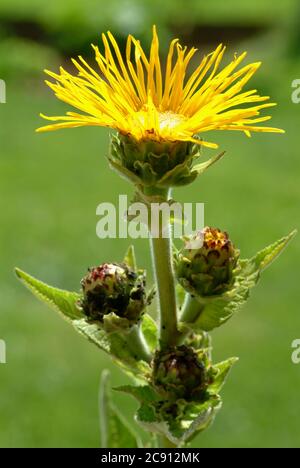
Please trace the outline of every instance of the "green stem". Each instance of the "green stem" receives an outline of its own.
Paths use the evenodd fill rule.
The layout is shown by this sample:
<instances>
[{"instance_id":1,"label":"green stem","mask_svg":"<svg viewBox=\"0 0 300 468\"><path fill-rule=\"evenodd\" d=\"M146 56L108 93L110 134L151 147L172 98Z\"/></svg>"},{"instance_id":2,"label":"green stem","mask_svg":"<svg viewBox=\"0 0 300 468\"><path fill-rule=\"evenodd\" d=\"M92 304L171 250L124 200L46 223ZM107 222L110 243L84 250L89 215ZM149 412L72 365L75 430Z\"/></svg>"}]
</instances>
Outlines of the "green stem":
<instances>
[{"instance_id":1,"label":"green stem","mask_svg":"<svg viewBox=\"0 0 300 468\"><path fill-rule=\"evenodd\" d=\"M149 362L151 361L152 357L139 325L134 325L131 329L129 333L125 335L126 337L127 344L131 351L133 352L137 359Z\"/></svg>"},{"instance_id":2,"label":"green stem","mask_svg":"<svg viewBox=\"0 0 300 468\"><path fill-rule=\"evenodd\" d=\"M192 323L196 321L205 307L205 304L202 304L196 299L189 294L186 294L185 301L182 308L182 312L180 317L180 321L184 326L184 323ZM182 327L181 332L177 340L177 344L182 344L187 336L192 332L188 327Z\"/></svg>"},{"instance_id":3,"label":"green stem","mask_svg":"<svg viewBox=\"0 0 300 468\"><path fill-rule=\"evenodd\" d=\"M166 437L162 435L160 436L159 437L159 448L177 448L177 445L172 442Z\"/></svg>"},{"instance_id":4,"label":"green stem","mask_svg":"<svg viewBox=\"0 0 300 468\"><path fill-rule=\"evenodd\" d=\"M171 261L170 238L151 238L151 248L154 268L158 294L160 317L160 342L162 348L175 345L177 333L177 315L175 289L174 279Z\"/></svg>"},{"instance_id":5,"label":"green stem","mask_svg":"<svg viewBox=\"0 0 300 468\"><path fill-rule=\"evenodd\" d=\"M99 415L101 415L100 420L100 447L105 449L108 445L108 429L107 431L108 425L109 417L107 409L107 388L109 380L109 371L105 369L102 371L99 389Z\"/></svg>"},{"instance_id":6,"label":"green stem","mask_svg":"<svg viewBox=\"0 0 300 468\"><path fill-rule=\"evenodd\" d=\"M151 233L151 218L150 223L149 230L151 250L159 303L160 327L160 345L162 349L175 345L178 333L177 324L177 311L175 283L173 267L171 234L170 221L166 229L160 221L159 231L155 237ZM159 196L162 202L167 202L169 198L169 191L167 190L149 188L145 190L145 194L149 196Z\"/></svg>"},{"instance_id":7,"label":"green stem","mask_svg":"<svg viewBox=\"0 0 300 468\"><path fill-rule=\"evenodd\" d=\"M182 310L182 315L181 313L180 321L190 323L194 323L192 322L196 321L200 314L203 310L205 306L205 304L201 304L197 299L193 297L189 294L187 294L185 300Z\"/></svg>"}]
</instances>

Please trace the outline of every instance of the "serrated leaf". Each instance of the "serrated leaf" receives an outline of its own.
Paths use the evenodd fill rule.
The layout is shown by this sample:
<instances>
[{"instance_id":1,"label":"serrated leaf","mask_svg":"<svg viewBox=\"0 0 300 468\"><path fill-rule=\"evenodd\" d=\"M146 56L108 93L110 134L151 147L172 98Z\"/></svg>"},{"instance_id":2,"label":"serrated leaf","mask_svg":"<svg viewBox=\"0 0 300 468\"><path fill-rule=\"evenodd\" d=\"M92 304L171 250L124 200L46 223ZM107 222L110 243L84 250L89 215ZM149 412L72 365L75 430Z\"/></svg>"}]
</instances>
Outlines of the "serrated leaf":
<instances>
[{"instance_id":1,"label":"serrated leaf","mask_svg":"<svg viewBox=\"0 0 300 468\"><path fill-rule=\"evenodd\" d=\"M233 365L238 361L238 357L233 357L214 365L213 368L216 373L213 383L209 386L208 391L212 394L219 394L219 393L222 388Z\"/></svg>"},{"instance_id":2,"label":"serrated leaf","mask_svg":"<svg viewBox=\"0 0 300 468\"><path fill-rule=\"evenodd\" d=\"M123 262L128 265L132 270L136 272L137 270L137 266L135 254L134 247L133 245L130 245L126 253Z\"/></svg>"},{"instance_id":3,"label":"serrated leaf","mask_svg":"<svg viewBox=\"0 0 300 468\"><path fill-rule=\"evenodd\" d=\"M141 325L142 332L144 336L150 350L152 352L157 348L158 344L158 331L156 322L153 319L149 314L144 314L143 319Z\"/></svg>"},{"instance_id":4,"label":"serrated leaf","mask_svg":"<svg viewBox=\"0 0 300 468\"><path fill-rule=\"evenodd\" d=\"M169 438L180 446L193 439L197 435L209 427L213 422L217 412L219 411L222 405L220 397L216 396L203 403L190 403L186 406L182 420L171 422L170 427L169 425L170 434Z\"/></svg>"},{"instance_id":5,"label":"serrated leaf","mask_svg":"<svg viewBox=\"0 0 300 468\"><path fill-rule=\"evenodd\" d=\"M297 233L297 230L293 230L290 234L282 238L258 252L255 256L248 260L242 260L243 274L245 275L258 269L262 271L270 265L282 252L286 247L290 241L294 238Z\"/></svg>"},{"instance_id":6,"label":"serrated leaf","mask_svg":"<svg viewBox=\"0 0 300 468\"><path fill-rule=\"evenodd\" d=\"M153 388L148 385L138 386L128 385L123 386L115 387L114 390L120 392L128 394L132 396L138 400L140 402L148 403L152 403L159 400L159 396L158 395L154 390Z\"/></svg>"},{"instance_id":7,"label":"serrated leaf","mask_svg":"<svg viewBox=\"0 0 300 468\"><path fill-rule=\"evenodd\" d=\"M112 401L109 385L109 372L105 370L101 374L101 379L99 397L100 426L101 440L101 448L141 448L141 442L128 423L123 417Z\"/></svg>"},{"instance_id":8,"label":"serrated leaf","mask_svg":"<svg viewBox=\"0 0 300 468\"><path fill-rule=\"evenodd\" d=\"M155 404L147 403L142 403L136 414L136 420L145 430L166 436L170 441L180 447L197 435L200 432L204 430L212 423L217 412L221 407L221 402L220 397L214 396L203 403L189 403L181 401L178 403L183 405L181 415L177 417L172 417L167 420L162 418Z\"/></svg>"},{"instance_id":9,"label":"serrated leaf","mask_svg":"<svg viewBox=\"0 0 300 468\"><path fill-rule=\"evenodd\" d=\"M271 245L260 251L256 255L249 259L240 260L238 266L236 273L235 282L233 288L222 295L203 298L203 297L196 298L202 306L202 310L197 320L192 323L183 322L184 324L197 331L210 331L220 326L228 321L234 313L236 313L247 300L250 294L250 290L256 285L260 277L261 272L276 259L283 250L295 235L297 231L292 231L288 236L284 237Z\"/></svg>"},{"instance_id":10,"label":"serrated leaf","mask_svg":"<svg viewBox=\"0 0 300 468\"><path fill-rule=\"evenodd\" d=\"M245 303L249 296L250 287L238 284L234 289L222 295L206 301L204 308L195 322L191 323L186 323L189 327L196 331L210 331L226 323L239 308ZM254 286L255 282L251 287Z\"/></svg>"},{"instance_id":11,"label":"serrated leaf","mask_svg":"<svg viewBox=\"0 0 300 468\"><path fill-rule=\"evenodd\" d=\"M178 417L174 417L164 418L161 410L164 404L169 404L169 401L162 401L160 396L156 393L154 389L148 385L140 386L132 386L128 385L114 388L114 390L129 394L140 402L140 406L136 414L136 421L147 431L160 434L165 436L179 447L189 440L202 430L206 429L213 420L216 413L221 408L221 401L220 397L212 392L208 395L207 400L201 403L195 402L186 402L182 399L172 403L177 405L180 409ZM220 363L220 371L219 380L221 380L221 375L223 375L225 381L225 364ZM226 368L228 373L229 364Z\"/></svg>"},{"instance_id":12,"label":"serrated leaf","mask_svg":"<svg viewBox=\"0 0 300 468\"><path fill-rule=\"evenodd\" d=\"M132 348L130 334L133 329L127 330L127 333L108 333L96 322L92 323L87 320L77 305L78 301L81 297L79 294L55 288L44 283L16 268L16 275L30 291L43 302L62 314L74 327L78 332L103 351L110 355L124 371L132 375L141 380L145 380L145 374L149 374L149 365L144 361L138 359ZM117 326L121 327L121 322L118 317L111 317L112 321L106 324L107 328L110 324L110 332L114 331Z\"/></svg>"},{"instance_id":13,"label":"serrated leaf","mask_svg":"<svg viewBox=\"0 0 300 468\"><path fill-rule=\"evenodd\" d=\"M78 306L78 302L81 297L78 293L64 290L50 286L43 282L38 280L32 276L17 268L15 270L17 276L26 287L40 300L56 311L60 312L67 320L80 319L83 315Z\"/></svg>"}]
</instances>

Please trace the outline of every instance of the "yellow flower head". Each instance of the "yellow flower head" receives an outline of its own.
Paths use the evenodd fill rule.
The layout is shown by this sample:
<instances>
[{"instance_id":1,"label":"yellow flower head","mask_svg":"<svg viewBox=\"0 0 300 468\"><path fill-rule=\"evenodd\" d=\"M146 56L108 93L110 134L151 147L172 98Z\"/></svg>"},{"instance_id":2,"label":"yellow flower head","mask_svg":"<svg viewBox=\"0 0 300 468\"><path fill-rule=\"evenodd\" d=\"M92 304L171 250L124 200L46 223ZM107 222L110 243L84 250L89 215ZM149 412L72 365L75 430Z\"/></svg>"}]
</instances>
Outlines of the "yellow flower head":
<instances>
[{"instance_id":1,"label":"yellow flower head","mask_svg":"<svg viewBox=\"0 0 300 468\"><path fill-rule=\"evenodd\" d=\"M159 42L154 25L150 56L147 58L138 40L129 34L124 58L111 32L102 35L105 54L101 54L97 46L93 46L98 67L96 72L80 55L78 60L72 60L79 73L75 77L60 67L60 74L46 71L57 83L45 81L59 99L80 110L81 113L69 112L64 116L49 117L41 115L45 119L59 123L40 128L36 131L44 131L83 126L104 126L117 129L121 134L130 136L137 140L171 141L190 141L215 149L217 144L195 139L195 135L212 130L237 130L244 131L248 137L252 131L283 133L280 129L256 125L270 119L270 116L260 116L260 110L276 105L268 102L269 97L257 95L257 90L241 91L262 63L256 62L237 69L246 56L246 52L234 57L233 61L220 71L219 67L226 48L221 44L210 54L204 57L191 75L187 77L187 67L197 49L184 47L175 38L170 45L164 72L163 74L159 56Z\"/></svg>"}]
</instances>

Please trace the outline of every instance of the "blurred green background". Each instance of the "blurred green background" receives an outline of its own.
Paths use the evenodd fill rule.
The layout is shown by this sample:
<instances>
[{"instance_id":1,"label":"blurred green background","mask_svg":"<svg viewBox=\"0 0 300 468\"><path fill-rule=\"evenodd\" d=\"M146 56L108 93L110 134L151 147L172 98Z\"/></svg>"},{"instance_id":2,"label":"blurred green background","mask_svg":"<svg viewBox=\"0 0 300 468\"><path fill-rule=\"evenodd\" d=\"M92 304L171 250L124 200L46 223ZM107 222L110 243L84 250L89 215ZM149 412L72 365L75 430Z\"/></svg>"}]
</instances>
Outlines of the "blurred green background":
<instances>
[{"instance_id":1,"label":"blurred green background","mask_svg":"<svg viewBox=\"0 0 300 468\"><path fill-rule=\"evenodd\" d=\"M286 135L258 134L249 139L236 133L211 135L228 154L225 158L191 186L176 190L174 195L178 200L205 202L205 223L227 229L245 258L298 226L300 198L299 121L300 106L291 102L292 81L300 77L300 9L297 0L208 1L186 0L145 1L131 0L70 0L41 3L37 0L0 0L0 78L7 82L7 104L0 104L0 186L1 230L0 337L7 343L7 365L0 365L0 447L99 447L97 396L100 372L105 366L113 371L113 385L129 380L111 365L108 358L79 336L58 316L36 301L14 277L13 269L16 265L53 285L78 290L80 279L88 266L104 261L121 259L128 243L124 240L101 240L96 237L96 207L101 201L116 202L120 193L132 194L132 188L109 169L105 157L107 153L108 131L95 128L78 129L38 135L33 132L41 123L38 113L62 114L67 107L56 100L43 84L43 67L55 69L69 57L81 54L91 58L90 43L99 41L100 33L110 29L122 43L129 32L138 35L145 44L149 43L152 23L158 24L163 54L172 36L180 37L183 43L198 46L200 54L222 41L228 45L228 59L236 51L248 49L250 61L263 60L263 66L254 81L261 93L270 95L280 105L273 110L273 125L286 129ZM225 326L213 333L215 361L236 355L240 357L223 391L224 406L212 427L193 442L194 447L300 447L299 413L300 367L291 362L291 342L300 336L299 287L300 238L296 238L278 261L267 270L246 307ZM146 267L151 279L151 266L146 239L136 242L139 265ZM116 395L115 400L129 419L136 406L129 398Z\"/></svg>"}]
</instances>

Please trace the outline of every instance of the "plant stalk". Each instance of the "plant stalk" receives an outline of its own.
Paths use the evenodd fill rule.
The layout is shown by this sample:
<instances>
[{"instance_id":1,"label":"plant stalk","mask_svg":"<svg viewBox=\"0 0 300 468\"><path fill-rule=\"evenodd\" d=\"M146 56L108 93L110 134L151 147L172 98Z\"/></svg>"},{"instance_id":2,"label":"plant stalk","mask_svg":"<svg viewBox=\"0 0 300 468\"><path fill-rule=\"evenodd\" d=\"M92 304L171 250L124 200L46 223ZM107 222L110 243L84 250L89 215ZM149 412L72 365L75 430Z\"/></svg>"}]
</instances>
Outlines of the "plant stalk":
<instances>
[{"instance_id":1,"label":"plant stalk","mask_svg":"<svg viewBox=\"0 0 300 468\"><path fill-rule=\"evenodd\" d=\"M205 304L200 303L197 299L193 297L189 294L186 294L185 300L182 308L182 312L180 317L180 321L183 322L192 323L196 321L203 310L204 310Z\"/></svg>"},{"instance_id":2,"label":"plant stalk","mask_svg":"<svg viewBox=\"0 0 300 468\"><path fill-rule=\"evenodd\" d=\"M160 435L159 438L159 448L177 448L177 445L170 441L166 436Z\"/></svg>"},{"instance_id":3,"label":"plant stalk","mask_svg":"<svg viewBox=\"0 0 300 468\"><path fill-rule=\"evenodd\" d=\"M205 304L202 304L196 299L187 293L185 299L182 309L182 312L180 317L180 321L182 325L195 322L199 317L201 313L205 308ZM186 337L190 336L191 330L186 326L182 326L181 329L180 335L178 336L177 343L179 345L183 343Z\"/></svg>"},{"instance_id":4,"label":"plant stalk","mask_svg":"<svg viewBox=\"0 0 300 468\"><path fill-rule=\"evenodd\" d=\"M150 351L144 338L143 334L139 325L134 325L131 329L129 333L125 335L128 347L129 347L136 357L137 359L145 361L150 363L152 358Z\"/></svg>"},{"instance_id":5,"label":"plant stalk","mask_svg":"<svg viewBox=\"0 0 300 468\"><path fill-rule=\"evenodd\" d=\"M158 295L160 323L160 347L163 349L176 345L178 333L177 322L177 309L175 285L173 266L171 233L170 220L168 220L168 226L162 226L161 220L159 220L159 229L155 236L151 230L151 216L149 216L149 228L150 244L154 271ZM160 197L160 203L167 203L169 198L169 191L160 189L147 188L144 193L148 196L155 196Z\"/></svg>"}]
</instances>

